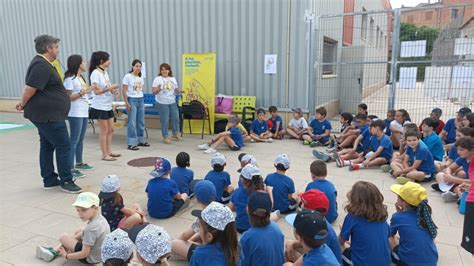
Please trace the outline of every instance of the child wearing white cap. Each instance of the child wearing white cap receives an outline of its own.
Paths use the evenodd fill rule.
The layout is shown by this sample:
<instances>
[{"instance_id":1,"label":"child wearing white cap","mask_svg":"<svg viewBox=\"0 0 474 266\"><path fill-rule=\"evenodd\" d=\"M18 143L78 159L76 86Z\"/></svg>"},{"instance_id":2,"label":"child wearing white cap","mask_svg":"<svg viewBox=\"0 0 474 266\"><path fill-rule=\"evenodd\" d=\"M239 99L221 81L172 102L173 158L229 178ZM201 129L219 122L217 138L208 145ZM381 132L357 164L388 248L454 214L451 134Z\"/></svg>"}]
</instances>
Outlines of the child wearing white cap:
<instances>
[{"instance_id":1,"label":"child wearing white cap","mask_svg":"<svg viewBox=\"0 0 474 266\"><path fill-rule=\"evenodd\" d=\"M106 236L102 244L101 250L101 254L103 265L107 266L111 266L126 265L130 262L133 252L134 245L126 232L120 229L117 229Z\"/></svg>"},{"instance_id":2,"label":"child wearing white cap","mask_svg":"<svg viewBox=\"0 0 474 266\"><path fill-rule=\"evenodd\" d=\"M286 171L290 168L290 162L289 158L287 154L279 154L274 161L274 167L278 170L274 173L268 175L265 179L265 184L268 186L273 188L272 190L274 202L273 210L279 210L283 214L292 213L297 207L297 202L294 196L295 190L294 181L290 177L286 175Z\"/></svg>"},{"instance_id":3,"label":"child wearing white cap","mask_svg":"<svg viewBox=\"0 0 474 266\"><path fill-rule=\"evenodd\" d=\"M61 244L55 248L43 246L38 246L36 250L36 257L45 261L51 261L61 254L66 260L79 260L80 262L88 264L93 263L99 263L102 261L101 256L101 247L105 237L111 231L106 220L101 214L99 210L99 197L95 194L91 192L84 192L79 194L76 200L73 204L76 208L80 219L87 223L85 227L78 229L74 234L64 233L62 234L59 240Z\"/></svg>"},{"instance_id":4,"label":"child wearing white cap","mask_svg":"<svg viewBox=\"0 0 474 266\"><path fill-rule=\"evenodd\" d=\"M225 203L229 202L230 196L233 192L234 188L231 185L230 174L224 170L226 163L226 159L224 155L220 153L214 153L211 158L211 167L214 169L207 173L204 179L211 181L214 185L216 189L216 201L226 204Z\"/></svg>"},{"instance_id":5,"label":"child wearing white cap","mask_svg":"<svg viewBox=\"0 0 474 266\"><path fill-rule=\"evenodd\" d=\"M169 265L168 261L171 251L171 242L172 240L168 233L161 227L152 224L148 224L144 228L140 230L136 236L135 242L138 258L140 262L143 266L154 265L158 264L166 266Z\"/></svg>"},{"instance_id":6,"label":"child wearing white cap","mask_svg":"<svg viewBox=\"0 0 474 266\"><path fill-rule=\"evenodd\" d=\"M131 228L135 225L146 221L145 213L141 208L138 203L133 204L132 207L125 207L122 195L119 193L120 185L119 177L116 175L108 175L103 180L101 184L101 190L99 194L101 212L108 222L110 226L110 230L113 231L117 228Z\"/></svg>"},{"instance_id":7,"label":"child wearing white cap","mask_svg":"<svg viewBox=\"0 0 474 266\"><path fill-rule=\"evenodd\" d=\"M239 255L238 246L237 234L235 226L234 216L231 210L223 204L216 202L212 202L203 210L193 210L191 215L198 217L199 221L199 233L203 243L203 246L197 248L190 254L188 254L189 262L189 266L225 265L237 265Z\"/></svg>"}]
</instances>

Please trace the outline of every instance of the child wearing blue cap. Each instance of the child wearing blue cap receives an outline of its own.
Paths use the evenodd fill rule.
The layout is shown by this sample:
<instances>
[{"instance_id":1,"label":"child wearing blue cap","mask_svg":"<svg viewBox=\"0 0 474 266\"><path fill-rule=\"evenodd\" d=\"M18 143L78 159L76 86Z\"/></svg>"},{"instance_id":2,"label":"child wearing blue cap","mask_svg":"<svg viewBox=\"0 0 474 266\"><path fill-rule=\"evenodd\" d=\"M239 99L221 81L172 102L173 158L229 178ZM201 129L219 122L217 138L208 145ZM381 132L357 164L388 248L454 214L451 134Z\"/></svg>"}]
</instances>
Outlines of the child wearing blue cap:
<instances>
[{"instance_id":1,"label":"child wearing blue cap","mask_svg":"<svg viewBox=\"0 0 474 266\"><path fill-rule=\"evenodd\" d=\"M159 157L158 158L155 165L155 169L150 174L153 178L149 180L145 191L148 195L148 201L147 206L149 215L154 218L162 219L171 217L184 205L187 200L188 196L186 193L179 193L178 186L175 181L169 179L169 174L171 170L171 164L167 159Z\"/></svg>"},{"instance_id":2,"label":"child wearing blue cap","mask_svg":"<svg viewBox=\"0 0 474 266\"><path fill-rule=\"evenodd\" d=\"M211 165L213 169L207 173L204 179L211 181L214 185L216 189L216 201L224 204L228 202L233 191L233 187L231 185L230 174L224 170L226 163L226 159L224 155L220 153L213 153L211 160Z\"/></svg>"}]
</instances>

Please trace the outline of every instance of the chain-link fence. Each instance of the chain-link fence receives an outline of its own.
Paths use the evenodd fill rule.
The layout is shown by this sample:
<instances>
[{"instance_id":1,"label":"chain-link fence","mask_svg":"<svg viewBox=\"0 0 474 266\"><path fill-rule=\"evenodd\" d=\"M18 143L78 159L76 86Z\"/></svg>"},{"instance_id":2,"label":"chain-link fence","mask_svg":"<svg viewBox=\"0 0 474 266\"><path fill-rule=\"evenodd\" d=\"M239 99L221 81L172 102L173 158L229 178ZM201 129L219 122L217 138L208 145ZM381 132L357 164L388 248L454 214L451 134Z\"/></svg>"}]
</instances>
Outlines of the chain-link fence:
<instances>
[{"instance_id":1,"label":"chain-link fence","mask_svg":"<svg viewBox=\"0 0 474 266\"><path fill-rule=\"evenodd\" d=\"M437 106L443 110L443 119L453 118L460 107L471 105L474 98L474 18L474 3L453 6L429 5L423 7L378 11L364 11L360 12L320 16L316 18L315 26L316 38L315 86L316 90L316 107L325 106L332 114L345 112L356 113L359 103L367 104L369 114L385 119L388 109L407 109L413 122L419 123L424 118L429 116L432 109ZM333 119L333 126L337 129L339 123L337 115Z\"/></svg>"}]
</instances>

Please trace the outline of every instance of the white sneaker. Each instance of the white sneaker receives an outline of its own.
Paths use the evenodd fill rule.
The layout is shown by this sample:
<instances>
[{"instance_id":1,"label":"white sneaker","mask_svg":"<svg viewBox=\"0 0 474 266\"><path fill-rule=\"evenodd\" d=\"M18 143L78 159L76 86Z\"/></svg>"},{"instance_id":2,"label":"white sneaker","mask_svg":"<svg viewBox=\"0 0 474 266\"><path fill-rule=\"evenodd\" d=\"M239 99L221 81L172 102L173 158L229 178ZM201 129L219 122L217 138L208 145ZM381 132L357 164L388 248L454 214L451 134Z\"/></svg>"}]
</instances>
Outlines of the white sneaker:
<instances>
[{"instance_id":1,"label":"white sneaker","mask_svg":"<svg viewBox=\"0 0 474 266\"><path fill-rule=\"evenodd\" d=\"M204 151L204 153L208 154L212 154L217 152L218 151L212 148L210 148Z\"/></svg>"},{"instance_id":2,"label":"white sneaker","mask_svg":"<svg viewBox=\"0 0 474 266\"><path fill-rule=\"evenodd\" d=\"M202 150L206 150L210 148L210 147L207 143L203 143L203 144L198 145L198 148Z\"/></svg>"},{"instance_id":3,"label":"white sneaker","mask_svg":"<svg viewBox=\"0 0 474 266\"><path fill-rule=\"evenodd\" d=\"M273 141L273 139L271 138L269 138L264 141L267 143L272 143Z\"/></svg>"}]
</instances>

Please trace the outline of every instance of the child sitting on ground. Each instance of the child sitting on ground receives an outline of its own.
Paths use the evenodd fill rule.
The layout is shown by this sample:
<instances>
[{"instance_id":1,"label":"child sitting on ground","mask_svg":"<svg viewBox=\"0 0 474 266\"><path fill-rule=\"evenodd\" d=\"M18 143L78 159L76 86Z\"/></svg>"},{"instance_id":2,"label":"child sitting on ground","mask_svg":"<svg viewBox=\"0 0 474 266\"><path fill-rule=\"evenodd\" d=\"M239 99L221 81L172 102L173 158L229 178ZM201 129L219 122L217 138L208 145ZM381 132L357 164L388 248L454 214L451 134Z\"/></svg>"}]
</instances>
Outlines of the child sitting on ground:
<instances>
[{"instance_id":1,"label":"child sitting on ground","mask_svg":"<svg viewBox=\"0 0 474 266\"><path fill-rule=\"evenodd\" d=\"M146 266L157 265L170 266L168 259L171 253L172 248L171 243L172 240L169 234L161 227L152 224L148 224L148 225L140 230L136 235L135 242L137 253L138 258L141 265Z\"/></svg>"},{"instance_id":2,"label":"child sitting on ground","mask_svg":"<svg viewBox=\"0 0 474 266\"><path fill-rule=\"evenodd\" d=\"M431 111L430 116L430 118L434 119L437 123L436 128L435 126L434 133L435 131L437 135L439 135L443 129L445 125L444 120L443 122L440 118L442 114L442 110L439 108L435 108ZM423 131L422 127L423 125L423 121L421 124L420 122L419 129L421 131Z\"/></svg>"},{"instance_id":3,"label":"child sitting on ground","mask_svg":"<svg viewBox=\"0 0 474 266\"><path fill-rule=\"evenodd\" d=\"M242 134L243 138L243 142L246 143L246 142L250 142L251 139L249 133L245 127L246 126L242 125L242 122L239 118L239 123L235 126L238 130L239 129ZM229 124L226 124L225 131L227 131L232 127ZM230 115L229 118L233 117L235 117L234 115ZM234 118L230 119L232 120Z\"/></svg>"},{"instance_id":4,"label":"child sitting on ground","mask_svg":"<svg viewBox=\"0 0 474 266\"><path fill-rule=\"evenodd\" d=\"M203 246L198 247L190 255L189 266L208 265L237 265L239 254L238 240L235 223L234 216L231 210L223 204L215 202L211 202L204 210L193 210L191 214L199 219L199 233L203 243Z\"/></svg>"},{"instance_id":5,"label":"child sitting on ground","mask_svg":"<svg viewBox=\"0 0 474 266\"><path fill-rule=\"evenodd\" d=\"M404 184L409 181L418 181L423 182L432 180L434 176L435 172L434 160L432 154L424 144L422 145L420 141L418 131L410 131L404 132L404 138L406 142L406 155L404 158L403 162L393 161L391 164L391 176L396 177L396 181L400 184Z\"/></svg>"},{"instance_id":6,"label":"child sitting on ground","mask_svg":"<svg viewBox=\"0 0 474 266\"><path fill-rule=\"evenodd\" d=\"M436 176L436 180L437 184L432 184L432 188L438 191L443 192L442 197L445 202L454 202L458 200L458 195L462 193L459 192L459 185L467 182L466 178L471 160L471 159L474 154L474 139L470 137L465 137L459 139L453 147L457 147L458 152L459 156L451 165L442 172L438 173Z\"/></svg>"},{"instance_id":7,"label":"child sitting on ground","mask_svg":"<svg viewBox=\"0 0 474 266\"><path fill-rule=\"evenodd\" d=\"M285 266L298 265L340 265L339 261L338 261L330 248L326 244L328 233L328 226L322 214L313 210L303 209L295 216L293 221L288 221L294 228L294 235L299 246L301 246L305 254L295 261L289 261L283 265ZM285 245L289 247L289 244Z\"/></svg>"},{"instance_id":8,"label":"child sitting on ground","mask_svg":"<svg viewBox=\"0 0 474 266\"><path fill-rule=\"evenodd\" d=\"M179 152L176 157L176 167L172 168L170 175L171 180L175 181L178 187L180 193L185 193L190 196L194 193L190 189L190 185L194 178L194 173L191 169L187 169L190 165L190 155L185 152Z\"/></svg>"},{"instance_id":9,"label":"child sitting on ground","mask_svg":"<svg viewBox=\"0 0 474 266\"><path fill-rule=\"evenodd\" d=\"M428 204L426 190L418 184L412 182L408 182L404 185L395 184L391 186L391 190L398 196L395 205L397 212L392 215L390 226L390 235L389 242L392 253L392 262L398 265L437 265L438 257L438 252L434 240L437 234L437 228L432 219L431 214L431 208Z\"/></svg>"},{"instance_id":10,"label":"child sitting on ground","mask_svg":"<svg viewBox=\"0 0 474 266\"><path fill-rule=\"evenodd\" d=\"M103 179L99 196L102 215L105 217L110 226L110 231L114 231L116 228L127 229L131 228L135 225L141 223L146 222L145 214L138 203L132 204L133 208L125 207L122 195L119 193L120 185L119 179L117 175L108 175Z\"/></svg>"},{"instance_id":11,"label":"child sitting on ground","mask_svg":"<svg viewBox=\"0 0 474 266\"><path fill-rule=\"evenodd\" d=\"M251 141L264 142L269 142L269 143L273 141L272 137L272 133L270 132L266 121L264 120L265 116L265 110L261 108L257 110L257 119L255 119L252 123L250 127L250 133Z\"/></svg>"},{"instance_id":12,"label":"child sitting on ground","mask_svg":"<svg viewBox=\"0 0 474 266\"><path fill-rule=\"evenodd\" d=\"M368 115L368 108L367 104L363 103L362 103L358 105L358 114L363 114Z\"/></svg>"},{"instance_id":13,"label":"child sitting on ground","mask_svg":"<svg viewBox=\"0 0 474 266\"><path fill-rule=\"evenodd\" d=\"M301 108L294 108L292 109L293 113L293 117L290 121L287 127L286 133L292 138L301 140L302 139L302 135L306 133L308 128L308 124L306 120L303 116L303 112Z\"/></svg>"},{"instance_id":14,"label":"child sitting on ground","mask_svg":"<svg viewBox=\"0 0 474 266\"><path fill-rule=\"evenodd\" d=\"M389 164L392 156L393 150L393 146L391 141L389 137L384 134L385 123L381 120L376 120L371 122L370 127L370 132L372 136L370 139L370 151L364 156L360 156L354 160L353 159L349 169L351 171L375 166L379 166Z\"/></svg>"},{"instance_id":15,"label":"child sitting on ground","mask_svg":"<svg viewBox=\"0 0 474 266\"><path fill-rule=\"evenodd\" d=\"M104 266L124 266L129 264L133 254L134 244L130 239L127 233L121 229L118 229L106 235L106 236L102 244L101 249L101 255L102 261Z\"/></svg>"},{"instance_id":16,"label":"child sitting on ground","mask_svg":"<svg viewBox=\"0 0 474 266\"><path fill-rule=\"evenodd\" d=\"M326 163L320 160L316 160L311 163L310 168L311 177L312 181L306 187L305 191L308 191L314 189L321 191L325 194L329 201L329 207L325 216L329 223L333 223L337 219L338 215L337 196L337 191L335 187L331 182L326 179L327 175L327 167Z\"/></svg>"},{"instance_id":17,"label":"child sitting on ground","mask_svg":"<svg viewBox=\"0 0 474 266\"><path fill-rule=\"evenodd\" d=\"M273 210L279 210L281 214L285 214L293 212L297 206L297 202L295 198L294 199L295 188L293 180L288 176L287 177L286 172L290 166L290 162L289 158L287 154L279 154L274 161L274 166L277 172L267 175L264 182L267 186L272 187L272 191L274 202Z\"/></svg>"},{"instance_id":18,"label":"child sitting on ground","mask_svg":"<svg viewBox=\"0 0 474 266\"><path fill-rule=\"evenodd\" d=\"M184 232L176 239L172 240L172 250L177 254L183 258L187 258L189 263L190 257L196 248L202 241L199 236L199 221L200 220L196 219L189 229ZM197 182L194 188L195 193L198 205L200 207L203 209L216 199L216 191L213 183L207 180L202 180Z\"/></svg>"},{"instance_id":19,"label":"child sitting on ground","mask_svg":"<svg viewBox=\"0 0 474 266\"><path fill-rule=\"evenodd\" d=\"M72 234L64 233L59 238L60 245L54 248L45 246L38 246L36 250L36 257L45 261L49 262L61 255L67 260L78 260L85 264L95 264L101 262L101 247L106 235L110 233L110 227L106 220L101 214L99 210L99 197L95 194L91 192L84 192L79 194L73 205L75 207L80 218L83 222L87 222L86 226L80 228Z\"/></svg>"},{"instance_id":20,"label":"child sitting on ground","mask_svg":"<svg viewBox=\"0 0 474 266\"><path fill-rule=\"evenodd\" d=\"M351 165L350 160L356 159L368 153L370 146L370 136L371 138L370 130L368 124L367 115L363 114L358 114L356 117L356 124L360 133L354 142L352 149L344 149L337 153L337 151L334 155L338 167L348 166Z\"/></svg>"},{"instance_id":21,"label":"child sitting on ground","mask_svg":"<svg viewBox=\"0 0 474 266\"><path fill-rule=\"evenodd\" d=\"M422 130L423 136L422 140L426 145L431 153L432 153L434 160L438 161L442 161L445 153L442 142L438 135L434 132L434 130L437 126L438 122L434 119L430 117L429 118L425 118L422 123Z\"/></svg>"},{"instance_id":22,"label":"child sitting on ground","mask_svg":"<svg viewBox=\"0 0 474 266\"><path fill-rule=\"evenodd\" d=\"M453 146L455 142L456 131L457 129L462 127L462 121L466 115L467 114L472 112L470 108L465 107L461 108L460 108L455 118L452 118L447 121L444 128L440 134L439 135L444 144L445 151L446 150L450 150L451 146Z\"/></svg>"},{"instance_id":23,"label":"child sitting on ground","mask_svg":"<svg viewBox=\"0 0 474 266\"><path fill-rule=\"evenodd\" d=\"M188 196L186 193L180 193L177 185L175 181L169 179L169 174L171 170L171 164L167 159L158 157L154 169L150 174L153 178L149 180L145 191L148 196L148 201L147 206L149 215L154 218L162 219L171 217L187 202Z\"/></svg>"},{"instance_id":24,"label":"child sitting on ground","mask_svg":"<svg viewBox=\"0 0 474 266\"><path fill-rule=\"evenodd\" d=\"M391 261L390 249L388 241L389 235L389 226L386 220L388 216L387 207L383 202L384 198L380 191L374 184L363 181L358 181L353 185L351 190L347 195L348 199L348 203L345 208L347 214L344 220L339 237L341 245L346 245L350 246L343 251L343 259L344 265L390 265Z\"/></svg>"},{"instance_id":25,"label":"child sitting on ground","mask_svg":"<svg viewBox=\"0 0 474 266\"><path fill-rule=\"evenodd\" d=\"M216 189L216 201L225 204L229 202L232 193L234 189L231 184L230 176L228 172L224 171L226 164L226 159L224 155L220 153L216 153L212 155L211 162L211 167L214 169L207 173L204 179L211 181L214 185Z\"/></svg>"},{"instance_id":26,"label":"child sitting on ground","mask_svg":"<svg viewBox=\"0 0 474 266\"><path fill-rule=\"evenodd\" d=\"M394 121L395 112L397 111L393 110L389 110L387 113L386 119L384 120L385 122L385 134L390 137L391 135L390 125L392 121Z\"/></svg>"},{"instance_id":27,"label":"child sitting on ground","mask_svg":"<svg viewBox=\"0 0 474 266\"><path fill-rule=\"evenodd\" d=\"M230 116L227 125L229 129L225 131L218 134L213 138L212 138L210 142L198 145L199 149L204 150L204 153L211 154L217 152L216 148L222 143L225 142L230 149L234 151L240 150L244 146L243 141L243 137L242 133L236 126L240 123L240 119L234 116Z\"/></svg>"},{"instance_id":28,"label":"child sitting on ground","mask_svg":"<svg viewBox=\"0 0 474 266\"><path fill-rule=\"evenodd\" d=\"M351 127L353 119L354 119L353 115L350 113L346 112L341 114L340 119L341 127L341 131L340 129L341 134L339 137L335 137L335 140L336 148L343 148L352 145L352 143L355 138L354 136L351 140L346 140L351 136L353 135L349 134L353 128Z\"/></svg>"},{"instance_id":29,"label":"child sitting on ground","mask_svg":"<svg viewBox=\"0 0 474 266\"><path fill-rule=\"evenodd\" d=\"M264 192L253 192L249 197L247 210L251 227L244 233L240 239L240 246L241 250L240 254L239 265L281 265L285 262L284 257L284 236L278 225L270 220L272 208L272 202L268 193Z\"/></svg>"},{"instance_id":30,"label":"child sitting on ground","mask_svg":"<svg viewBox=\"0 0 474 266\"><path fill-rule=\"evenodd\" d=\"M329 201L324 193L319 190L315 189L311 189L299 195L300 199L300 203L297 211L300 212L304 209L313 210L318 212L324 217L327 213L329 209ZM302 260L302 254L304 254L303 248L298 241L287 240L285 243L285 256L288 261L295 261L297 265L302 265L298 262ZM324 219L327 225L328 229L328 234L326 244L332 251L336 258L340 264L342 262L341 253L341 249L338 237L334 229L328 221ZM285 217L286 221L291 224L291 220L293 222L297 214L290 214Z\"/></svg>"},{"instance_id":31,"label":"child sitting on ground","mask_svg":"<svg viewBox=\"0 0 474 266\"><path fill-rule=\"evenodd\" d=\"M303 134L302 137L304 140L304 144L309 145L312 147L323 146L328 145L330 141L330 134L332 127L330 123L326 118L327 114L327 110L323 107L315 109L315 118L311 121L306 134Z\"/></svg>"},{"instance_id":32,"label":"child sitting on ground","mask_svg":"<svg viewBox=\"0 0 474 266\"><path fill-rule=\"evenodd\" d=\"M283 137L286 133L284 129L283 128L283 121L280 115L276 114L278 110L276 106L270 106L268 110L271 116L270 119L267 120L267 124L271 133L272 133L272 138L275 139L282 139Z\"/></svg>"},{"instance_id":33,"label":"child sitting on ground","mask_svg":"<svg viewBox=\"0 0 474 266\"><path fill-rule=\"evenodd\" d=\"M436 170L436 172L440 172L444 170L452 164L459 156L457 152L457 146L453 145L449 151L447 160L443 162L435 162ZM456 130L456 140L457 142L460 138L467 137L474 137L474 129L466 127L463 127ZM460 177L460 178L464 178L466 176L462 176L457 173L453 173Z\"/></svg>"},{"instance_id":34,"label":"child sitting on ground","mask_svg":"<svg viewBox=\"0 0 474 266\"><path fill-rule=\"evenodd\" d=\"M398 149L403 138L403 128L405 124L410 123L410 117L408 113L405 109L400 109L395 112L394 120L392 121L390 125L390 129L391 133L390 138L392 142L395 149Z\"/></svg>"}]
</instances>

